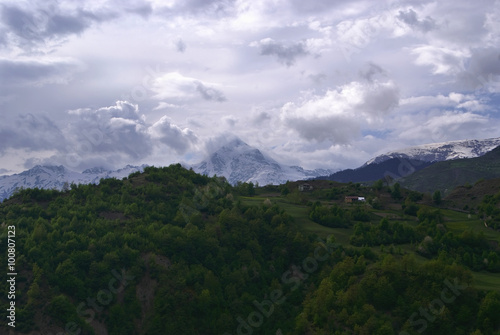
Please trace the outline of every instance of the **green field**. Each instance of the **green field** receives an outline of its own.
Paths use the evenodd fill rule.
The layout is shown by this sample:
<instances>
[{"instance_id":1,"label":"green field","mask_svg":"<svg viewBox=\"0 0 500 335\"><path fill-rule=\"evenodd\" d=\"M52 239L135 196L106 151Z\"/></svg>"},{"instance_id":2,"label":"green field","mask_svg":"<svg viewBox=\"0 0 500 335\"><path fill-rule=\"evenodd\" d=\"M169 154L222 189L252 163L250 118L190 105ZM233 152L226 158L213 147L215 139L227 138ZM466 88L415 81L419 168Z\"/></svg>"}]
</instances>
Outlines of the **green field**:
<instances>
[{"instance_id":1,"label":"green field","mask_svg":"<svg viewBox=\"0 0 500 335\"><path fill-rule=\"evenodd\" d=\"M270 199L272 203L278 205L294 218L294 223L307 232L313 233L323 238L333 234L338 243L348 247L353 228L332 228L323 226L309 219L308 213L309 209L306 205L302 205L294 204L284 196L273 195L269 197L261 196L245 197L241 197L243 204L250 206L259 206L263 204L266 199ZM470 230L476 233L481 232L488 240L500 242L500 233L484 226L484 222L476 215L470 215L466 213L449 209L440 209L445 221L446 225L454 234L458 235L465 231ZM500 274L496 273L482 272L473 272L475 285L479 289L500 291ZM392 221L414 225L418 223L415 217L401 216L401 212L393 209L378 210L370 209L371 212L381 218L385 217ZM412 252L419 263L426 262L425 258L415 252L415 247L409 244L403 244L399 246L404 254ZM380 247L372 247L371 249L377 254L381 254ZM311 202L317 199L311 198Z\"/></svg>"}]
</instances>

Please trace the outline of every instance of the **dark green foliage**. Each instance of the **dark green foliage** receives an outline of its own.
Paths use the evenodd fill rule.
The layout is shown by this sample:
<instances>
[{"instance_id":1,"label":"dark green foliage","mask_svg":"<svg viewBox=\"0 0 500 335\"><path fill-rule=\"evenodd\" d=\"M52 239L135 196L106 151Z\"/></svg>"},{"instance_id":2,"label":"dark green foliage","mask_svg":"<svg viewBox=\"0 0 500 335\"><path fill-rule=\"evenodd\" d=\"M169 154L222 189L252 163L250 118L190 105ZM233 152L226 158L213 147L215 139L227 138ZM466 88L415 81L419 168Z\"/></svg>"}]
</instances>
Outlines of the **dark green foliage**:
<instances>
[{"instance_id":1,"label":"dark green foliage","mask_svg":"<svg viewBox=\"0 0 500 335\"><path fill-rule=\"evenodd\" d=\"M330 227L343 227L345 228L350 226L350 219L347 211L335 204L329 207L321 205L319 202L315 202L312 207L309 216L311 220L325 226Z\"/></svg>"},{"instance_id":2,"label":"dark green foliage","mask_svg":"<svg viewBox=\"0 0 500 335\"><path fill-rule=\"evenodd\" d=\"M397 181L393 186L391 191L391 195L393 199L398 200L402 198L401 192L401 188L399 183Z\"/></svg>"},{"instance_id":3,"label":"dark green foliage","mask_svg":"<svg viewBox=\"0 0 500 335\"><path fill-rule=\"evenodd\" d=\"M365 187L359 184L327 186L305 194L287 185L259 188L248 182L232 187L222 179L200 176L177 165L162 168L150 167L123 180L103 179L100 185L72 185L67 192L21 190L15 197L0 205L0 222L16 226L18 284L17 303L18 308L16 333L45 332L57 328L62 332L69 324L85 335L94 333L87 321L95 320L105 327L108 334L244 334L238 323L261 311L256 304L272 307L272 312L250 330L255 334L330 334L379 334L420 333L408 320L435 299L439 298L447 280L471 285L470 270L500 272L499 250L486 237L471 230L456 234L448 231L444 215L438 209L420 204L421 194L404 190L394 184L391 199L385 186ZM470 287L464 290L425 328L428 334L470 334L478 330L485 334L495 334L500 326L496 317L500 306L499 294L481 292ZM348 229L332 230L351 233L351 246L336 244L333 236L323 240L301 227L308 218L323 225ZM365 195L372 205L379 202L402 219L402 223L380 218L369 204L344 204L343 196L349 194ZM495 220L498 197L486 197L480 211L488 222ZM0 253L6 255L6 227L0 227ZM394 210L390 206L399 206L405 196L404 213L418 216L408 222L400 209ZM284 195L267 202L256 196L265 192ZM420 261L405 253L415 249L430 260ZM276 292L283 298L279 304L268 304ZM5 311L6 297L1 295L0 305ZM0 280L6 284L6 273L2 272ZM329 204L321 204L316 197L322 200L329 199ZM0 325L0 333L7 333L8 329ZM285 206L278 205L277 198L285 201ZM90 310L91 301L99 303ZM301 210L303 217L295 217Z\"/></svg>"},{"instance_id":4,"label":"dark green foliage","mask_svg":"<svg viewBox=\"0 0 500 335\"><path fill-rule=\"evenodd\" d=\"M433 194L433 200L434 204L439 205L441 204L442 200L441 196L441 192L438 190L436 190Z\"/></svg>"},{"instance_id":5,"label":"dark green foliage","mask_svg":"<svg viewBox=\"0 0 500 335\"><path fill-rule=\"evenodd\" d=\"M412 243L417 239L417 235L413 227L399 223L391 223L385 218L380 220L379 224L375 225L372 224L358 223L354 225L354 232L350 240L350 243L357 246L366 245L371 246L375 246L383 244L388 244L395 243L393 244Z\"/></svg>"}]
</instances>

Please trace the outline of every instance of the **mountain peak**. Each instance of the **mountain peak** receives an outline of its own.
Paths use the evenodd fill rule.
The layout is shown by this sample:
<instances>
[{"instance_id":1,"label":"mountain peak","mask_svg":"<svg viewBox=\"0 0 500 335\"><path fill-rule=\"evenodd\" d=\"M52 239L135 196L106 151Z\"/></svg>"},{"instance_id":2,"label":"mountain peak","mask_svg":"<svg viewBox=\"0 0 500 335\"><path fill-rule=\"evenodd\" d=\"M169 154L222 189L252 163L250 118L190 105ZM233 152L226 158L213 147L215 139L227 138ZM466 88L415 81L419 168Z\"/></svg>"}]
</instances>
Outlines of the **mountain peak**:
<instances>
[{"instance_id":1,"label":"mountain peak","mask_svg":"<svg viewBox=\"0 0 500 335\"><path fill-rule=\"evenodd\" d=\"M240 139L236 137L228 141L220 147L213 151L211 155L206 159L193 167L194 171L210 176L216 175L225 177L229 183L234 184L238 182L248 182L259 183L260 185L275 184L280 184L290 180L297 180L306 179L330 172L326 170L316 171L305 170L299 167L290 167L282 165L258 149L249 145Z\"/></svg>"},{"instance_id":2,"label":"mountain peak","mask_svg":"<svg viewBox=\"0 0 500 335\"><path fill-rule=\"evenodd\" d=\"M236 137L232 139L224 146L227 147L249 147L249 145L240 139L241 138Z\"/></svg>"}]
</instances>

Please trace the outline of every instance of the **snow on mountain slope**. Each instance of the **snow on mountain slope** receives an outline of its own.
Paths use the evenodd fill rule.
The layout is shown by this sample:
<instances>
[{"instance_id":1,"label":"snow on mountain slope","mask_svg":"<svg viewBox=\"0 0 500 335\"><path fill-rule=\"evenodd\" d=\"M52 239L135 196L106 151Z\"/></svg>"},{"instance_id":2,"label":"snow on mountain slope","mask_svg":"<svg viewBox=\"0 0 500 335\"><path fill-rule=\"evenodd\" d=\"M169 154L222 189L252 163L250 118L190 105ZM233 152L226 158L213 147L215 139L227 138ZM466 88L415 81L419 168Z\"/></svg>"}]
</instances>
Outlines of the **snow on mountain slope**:
<instances>
[{"instance_id":1,"label":"snow on mountain slope","mask_svg":"<svg viewBox=\"0 0 500 335\"><path fill-rule=\"evenodd\" d=\"M322 169L314 170L306 170L297 166L284 166L273 159L264 154L258 149L254 148L237 138L231 140L210 155L208 159L194 166L193 170L201 174L211 176L215 175L219 176L223 176L232 184L236 184L238 181L258 183L259 185L278 184L284 183L288 180L301 180L332 173L332 171Z\"/></svg>"},{"instance_id":2,"label":"snow on mountain slope","mask_svg":"<svg viewBox=\"0 0 500 335\"><path fill-rule=\"evenodd\" d=\"M393 151L376 157L366 162L363 166L375 163L380 163L392 158L398 158L413 159L422 161L433 162L455 159L462 158L471 158L481 156L500 145L500 138L490 138L492 139L476 140L463 140L428 144L405 148L400 150Z\"/></svg>"},{"instance_id":3,"label":"snow on mountain slope","mask_svg":"<svg viewBox=\"0 0 500 335\"><path fill-rule=\"evenodd\" d=\"M0 177L0 201L4 200L12 195L16 189L21 188L62 189L65 183L72 184L87 184L91 183L98 184L101 178L110 178L114 177L118 179L125 177L134 172L144 170L145 164L139 167L128 165L120 170L111 171L101 168L87 169L81 173L69 170L63 166L43 166L37 165L31 169L17 174Z\"/></svg>"}]
</instances>

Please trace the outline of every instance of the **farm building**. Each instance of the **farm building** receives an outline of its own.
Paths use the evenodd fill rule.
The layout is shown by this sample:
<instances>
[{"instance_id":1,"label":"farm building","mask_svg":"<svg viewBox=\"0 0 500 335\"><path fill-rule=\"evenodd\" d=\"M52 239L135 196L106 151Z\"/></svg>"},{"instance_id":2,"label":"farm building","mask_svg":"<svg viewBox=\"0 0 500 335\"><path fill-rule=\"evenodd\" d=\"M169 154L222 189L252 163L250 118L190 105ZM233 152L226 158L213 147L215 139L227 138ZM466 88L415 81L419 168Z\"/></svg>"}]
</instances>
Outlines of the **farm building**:
<instances>
[{"instance_id":1,"label":"farm building","mask_svg":"<svg viewBox=\"0 0 500 335\"><path fill-rule=\"evenodd\" d=\"M299 191L303 192L304 191L309 191L313 189L313 186L307 183L303 183L298 186Z\"/></svg>"},{"instance_id":2,"label":"farm building","mask_svg":"<svg viewBox=\"0 0 500 335\"><path fill-rule=\"evenodd\" d=\"M355 196L346 196L345 198L345 202L347 203L362 202L366 202L365 197Z\"/></svg>"}]
</instances>

